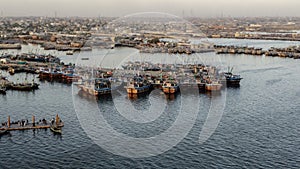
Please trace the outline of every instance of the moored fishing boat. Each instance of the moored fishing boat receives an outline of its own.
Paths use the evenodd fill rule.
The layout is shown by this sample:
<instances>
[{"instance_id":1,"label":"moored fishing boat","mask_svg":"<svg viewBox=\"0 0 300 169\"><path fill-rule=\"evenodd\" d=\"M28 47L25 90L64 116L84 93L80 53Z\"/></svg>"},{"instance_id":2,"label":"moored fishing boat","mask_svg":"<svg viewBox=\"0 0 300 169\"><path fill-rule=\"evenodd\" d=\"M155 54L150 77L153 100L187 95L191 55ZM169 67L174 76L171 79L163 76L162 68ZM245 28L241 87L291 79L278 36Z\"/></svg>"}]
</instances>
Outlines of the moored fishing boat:
<instances>
[{"instance_id":1,"label":"moored fishing boat","mask_svg":"<svg viewBox=\"0 0 300 169\"><path fill-rule=\"evenodd\" d=\"M98 95L112 94L111 93L111 84L109 80L107 79L101 78L97 78L99 79L95 79L95 89L98 93Z\"/></svg>"},{"instance_id":2,"label":"moored fishing boat","mask_svg":"<svg viewBox=\"0 0 300 169\"><path fill-rule=\"evenodd\" d=\"M82 84L77 84L78 88L80 88L82 92L88 93L88 94L96 96L102 95L111 94L111 81L110 83L109 79L101 78L95 78L97 79L86 80L81 83Z\"/></svg>"},{"instance_id":3,"label":"moored fishing boat","mask_svg":"<svg viewBox=\"0 0 300 169\"><path fill-rule=\"evenodd\" d=\"M179 91L179 87L178 83L174 80L168 80L164 82L162 86L163 92L166 94L173 94Z\"/></svg>"},{"instance_id":4,"label":"moored fishing boat","mask_svg":"<svg viewBox=\"0 0 300 169\"><path fill-rule=\"evenodd\" d=\"M50 72L50 78L53 79L61 79L62 77L62 71L58 68L55 69Z\"/></svg>"},{"instance_id":5,"label":"moored fishing boat","mask_svg":"<svg viewBox=\"0 0 300 169\"><path fill-rule=\"evenodd\" d=\"M68 51L67 50L66 55L73 55L75 53L72 51Z\"/></svg>"},{"instance_id":6,"label":"moored fishing boat","mask_svg":"<svg viewBox=\"0 0 300 169\"><path fill-rule=\"evenodd\" d=\"M162 89L162 86L164 82L164 80L161 76L160 78L157 78L153 80L153 87L156 88Z\"/></svg>"},{"instance_id":7,"label":"moored fishing boat","mask_svg":"<svg viewBox=\"0 0 300 169\"><path fill-rule=\"evenodd\" d=\"M131 79L130 80L125 87L128 94L137 94L144 93L149 91L151 87L150 83L146 82L148 81L141 77L135 77Z\"/></svg>"},{"instance_id":8,"label":"moored fishing boat","mask_svg":"<svg viewBox=\"0 0 300 169\"><path fill-rule=\"evenodd\" d=\"M218 83L220 82L214 81L210 83L206 83L205 86L205 90L208 91L220 91L222 87L222 84Z\"/></svg>"},{"instance_id":9,"label":"moored fishing boat","mask_svg":"<svg viewBox=\"0 0 300 169\"><path fill-rule=\"evenodd\" d=\"M98 96L98 92L95 88L95 80L87 80L83 81L81 84L77 84L77 87L80 88L81 91L87 93L91 95Z\"/></svg>"},{"instance_id":10,"label":"moored fishing boat","mask_svg":"<svg viewBox=\"0 0 300 169\"><path fill-rule=\"evenodd\" d=\"M41 68L39 71L39 78L43 79L44 78L50 78L50 74L51 74L49 69L47 68Z\"/></svg>"},{"instance_id":11,"label":"moored fishing boat","mask_svg":"<svg viewBox=\"0 0 300 169\"><path fill-rule=\"evenodd\" d=\"M62 79L68 82L77 82L81 77L78 75L76 75L74 69L70 68L66 69L62 74Z\"/></svg>"},{"instance_id":12,"label":"moored fishing boat","mask_svg":"<svg viewBox=\"0 0 300 169\"><path fill-rule=\"evenodd\" d=\"M30 91L35 90L39 88L39 84L32 82L33 83L28 83L24 82L26 83L21 83L13 84L9 87L13 90L26 91Z\"/></svg>"}]
</instances>

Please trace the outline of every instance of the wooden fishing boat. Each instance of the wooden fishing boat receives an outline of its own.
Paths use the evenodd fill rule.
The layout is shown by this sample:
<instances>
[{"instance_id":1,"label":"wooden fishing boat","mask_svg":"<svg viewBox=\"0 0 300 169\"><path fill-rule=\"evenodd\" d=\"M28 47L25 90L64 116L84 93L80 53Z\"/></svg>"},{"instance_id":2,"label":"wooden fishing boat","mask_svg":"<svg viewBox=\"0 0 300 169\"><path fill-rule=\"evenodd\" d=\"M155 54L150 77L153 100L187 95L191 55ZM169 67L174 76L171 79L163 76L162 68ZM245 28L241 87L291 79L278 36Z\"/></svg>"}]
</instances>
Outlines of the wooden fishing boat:
<instances>
[{"instance_id":1,"label":"wooden fishing boat","mask_svg":"<svg viewBox=\"0 0 300 169\"><path fill-rule=\"evenodd\" d=\"M96 79L95 80L95 89L98 93L98 95L102 95L111 94L111 84L109 80L107 79L102 78L98 78Z\"/></svg>"},{"instance_id":2,"label":"wooden fishing boat","mask_svg":"<svg viewBox=\"0 0 300 169\"><path fill-rule=\"evenodd\" d=\"M76 85L84 92L95 96L106 95L111 94L111 81L110 83L109 79L101 78L97 78L95 79L86 81L82 84Z\"/></svg>"},{"instance_id":3,"label":"wooden fishing boat","mask_svg":"<svg viewBox=\"0 0 300 169\"><path fill-rule=\"evenodd\" d=\"M173 94L179 91L179 86L177 82L173 80L169 81L164 82L162 88L164 93L167 94Z\"/></svg>"},{"instance_id":4,"label":"wooden fishing boat","mask_svg":"<svg viewBox=\"0 0 300 169\"><path fill-rule=\"evenodd\" d=\"M76 75L74 70L75 69L69 68L67 69L63 72L61 77L63 77L61 78L67 82L76 82L80 79L82 78L78 75Z\"/></svg>"},{"instance_id":5,"label":"wooden fishing boat","mask_svg":"<svg viewBox=\"0 0 300 169\"><path fill-rule=\"evenodd\" d=\"M211 83L207 83L205 86L206 91L220 91L222 87L222 86L223 85L218 82L215 81Z\"/></svg>"},{"instance_id":6,"label":"wooden fishing boat","mask_svg":"<svg viewBox=\"0 0 300 169\"><path fill-rule=\"evenodd\" d=\"M72 51L68 51L67 50L66 55L73 55L75 53Z\"/></svg>"},{"instance_id":7,"label":"wooden fishing boat","mask_svg":"<svg viewBox=\"0 0 300 169\"><path fill-rule=\"evenodd\" d=\"M128 94L137 94L144 93L149 91L151 87L151 84L147 82L148 81L141 77L135 77L131 79L130 80L127 85L126 87L125 85L126 90Z\"/></svg>"},{"instance_id":8,"label":"wooden fishing boat","mask_svg":"<svg viewBox=\"0 0 300 169\"><path fill-rule=\"evenodd\" d=\"M50 78L50 73L51 75L50 71L51 73L50 69L42 68L38 71L39 73L39 78L43 79L46 78Z\"/></svg>"},{"instance_id":9,"label":"wooden fishing boat","mask_svg":"<svg viewBox=\"0 0 300 169\"><path fill-rule=\"evenodd\" d=\"M39 88L39 84L32 82L34 83L22 83L12 84L11 87L12 90L26 91L30 91L35 90Z\"/></svg>"}]
</instances>

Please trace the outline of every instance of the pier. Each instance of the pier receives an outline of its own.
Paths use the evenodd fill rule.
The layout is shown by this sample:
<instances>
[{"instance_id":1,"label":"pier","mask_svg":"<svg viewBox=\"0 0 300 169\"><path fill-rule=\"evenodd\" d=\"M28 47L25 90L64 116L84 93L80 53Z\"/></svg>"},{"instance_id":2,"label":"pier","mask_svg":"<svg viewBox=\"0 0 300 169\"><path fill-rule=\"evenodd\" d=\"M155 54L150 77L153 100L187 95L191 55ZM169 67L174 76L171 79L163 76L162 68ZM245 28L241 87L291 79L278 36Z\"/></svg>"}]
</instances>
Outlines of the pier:
<instances>
[{"instance_id":1,"label":"pier","mask_svg":"<svg viewBox=\"0 0 300 169\"><path fill-rule=\"evenodd\" d=\"M25 130L43 129L47 129L51 127L51 121L48 121L44 119L36 122L35 117L36 116L32 116L32 121L30 122L27 121L29 120L25 120L11 121L10 117L9 115L7 121L2 123L0 129L0 131L8 131ZM64 125L64 124L60 119L57 123L58 128L59 127L63 127ZM58 115L57 114L56 119L59 119Z\"/></svg>"}]
</instances>

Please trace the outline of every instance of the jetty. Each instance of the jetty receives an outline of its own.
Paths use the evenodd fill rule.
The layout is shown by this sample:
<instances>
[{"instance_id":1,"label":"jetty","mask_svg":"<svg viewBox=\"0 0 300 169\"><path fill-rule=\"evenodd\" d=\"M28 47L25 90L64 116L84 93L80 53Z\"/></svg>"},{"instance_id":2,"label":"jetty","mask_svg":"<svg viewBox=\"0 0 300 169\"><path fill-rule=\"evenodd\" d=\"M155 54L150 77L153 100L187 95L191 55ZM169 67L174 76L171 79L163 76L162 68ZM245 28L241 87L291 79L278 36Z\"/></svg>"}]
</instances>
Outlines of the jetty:
<instances>
[{"instance_id":1,"label":"jetty","mask_svg":"<svg viewBox=\"0 0 300 169\"><path fill-rule=\"evenodd\" d=\"M55 121L54 118L52 120L48 121L44 119L37 121L36 122L35 116L32 116L32 120L30 123L28 120L24 120L12 121L11 120L9 115L7 121L2 123L0 129L0 131L8 131L23 130L27 130L42 129L46 129L50 128L52 123ZM58 128L59 127L63 127L64 125L64 121L63 123L60 119L57 123ZM59 119L59 117L60 116L56 115L56 119Z\"/></svg>"}]
</instances>

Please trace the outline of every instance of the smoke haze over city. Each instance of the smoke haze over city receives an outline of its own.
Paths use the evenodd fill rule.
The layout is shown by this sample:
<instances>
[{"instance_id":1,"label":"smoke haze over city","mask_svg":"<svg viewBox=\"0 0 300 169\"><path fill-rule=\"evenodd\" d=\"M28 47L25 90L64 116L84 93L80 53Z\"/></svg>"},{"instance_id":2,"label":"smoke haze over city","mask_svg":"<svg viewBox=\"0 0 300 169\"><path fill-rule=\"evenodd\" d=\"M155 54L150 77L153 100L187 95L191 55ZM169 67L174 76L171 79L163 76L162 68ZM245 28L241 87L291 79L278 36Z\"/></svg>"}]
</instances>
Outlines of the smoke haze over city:
<instances>
[{"instance_id":1,"label":"smoke haze over city","mask_svg":"<svg viewBox=\"0 0 300 169\"><path fill-rule=\"evenodd\" d=\"M51 17L58 16L56 17L75 16L93 17L106 16L124 16L132 13L147 12L163 12L172 14L183 17L243 17L272 16L276 17L281 16L281 17L288 16L300 16L298 9L300 5L300 1L294 0L278 0L274 1L268 0L263 1L259 0L182 0L87 0L83 1L63 0L6 0L2 0L0 9L1 13L1 16L46 16Z\"/></svg>"}]
</instances>

